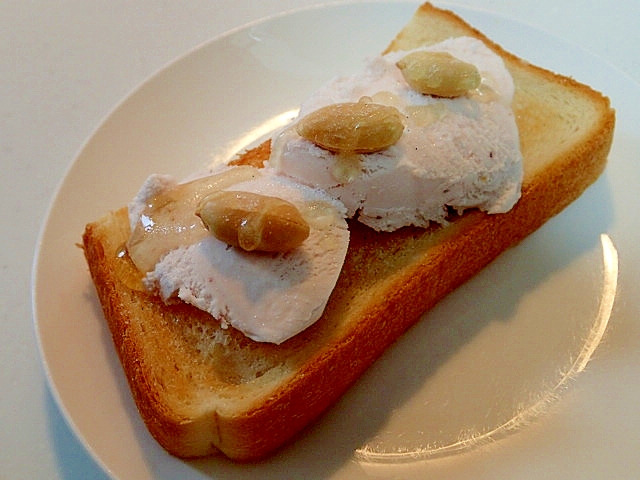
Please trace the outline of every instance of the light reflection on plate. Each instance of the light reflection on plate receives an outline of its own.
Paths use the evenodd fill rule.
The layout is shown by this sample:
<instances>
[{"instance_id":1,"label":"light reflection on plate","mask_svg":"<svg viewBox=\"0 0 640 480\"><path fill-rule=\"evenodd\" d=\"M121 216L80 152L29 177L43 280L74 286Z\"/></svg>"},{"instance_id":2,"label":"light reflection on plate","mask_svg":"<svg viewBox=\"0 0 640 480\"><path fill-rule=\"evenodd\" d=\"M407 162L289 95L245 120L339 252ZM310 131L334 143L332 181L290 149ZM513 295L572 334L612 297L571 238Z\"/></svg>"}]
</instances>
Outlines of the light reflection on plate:
<instances>
[{"instance_id":1,"label":"light reflection on plate","mask_svg":"<svg viewBox=\"0 0 640 480\"><path fill-rule=\"evenodd\" d=\"M602 234L600 238L602 247L602 266L593 265L593 270L602 272L599 298L599 303L593 315L585 315L571 322L572 328L563 330L551 327L546 321L538 321L540 329L545 329L550 336L547 341L557 351L561 351L565 357L550 361L545 351L536 349L525 351L511 349L507 354L497 344L492 354L499 360L499 369L487 370L486 366L469 363L455 375L455 383L450 375L427 380L429 392L424 397L436 398L446 409L446 415L432 415L429 404L422 401L414 414L403 412L404 422L409 417L413 417L410 424L402 425L402 421L393 422L356 451L356 458L366 462L398 462L418 460L454 454L497 439L521 429L546 411L572 379L583 371L605 334L617 292L618 266L617 250L608 235ZM502 388L502 393L492 386L487 396L470 395L464 382L491 383L497 376L508 380L513 388ZM519 325L518 319L526 315L511 319L506 338L512 339L527 333L527 324ZM551 370L525 367L509 354L525 357L527 363L550 364ZM482 351L472 354L477 358L482 358ZM487 411L497 411L498 415L488 415ZM558 320L555 315L548 315L554 322ZM465 349L474 349L472 341ZM456 398L465 398L464 402L456 402ZM461 423L455 421L460 417L466 419ZM492 341L498 342L498 338L492 335Z\"/></svg>"}]
</instances>

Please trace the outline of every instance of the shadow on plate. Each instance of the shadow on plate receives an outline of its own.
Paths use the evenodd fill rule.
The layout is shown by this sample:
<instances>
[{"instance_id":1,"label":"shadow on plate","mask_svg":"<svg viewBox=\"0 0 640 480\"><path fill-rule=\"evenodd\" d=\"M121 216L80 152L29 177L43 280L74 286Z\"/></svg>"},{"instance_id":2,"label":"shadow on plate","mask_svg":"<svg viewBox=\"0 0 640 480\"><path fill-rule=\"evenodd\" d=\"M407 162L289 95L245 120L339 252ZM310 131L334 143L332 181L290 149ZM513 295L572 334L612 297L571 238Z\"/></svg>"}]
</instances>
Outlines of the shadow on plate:
<instances>
[{"instance_id":1,"label":"shadow on plate","mask_svg":"<svg viewBox=\"0 0 640 480\"><path fill-rule=\"evenodd\" d=\"M49 434L51 438L50 444L54 447L59 477L62 479L71 479L90 478L96 480L108 480L109 478L100 467L88 453L82 444L72 431L60 411L51 393L50 389L46 385L45 402Z\"/></svg>"}]
</instances>

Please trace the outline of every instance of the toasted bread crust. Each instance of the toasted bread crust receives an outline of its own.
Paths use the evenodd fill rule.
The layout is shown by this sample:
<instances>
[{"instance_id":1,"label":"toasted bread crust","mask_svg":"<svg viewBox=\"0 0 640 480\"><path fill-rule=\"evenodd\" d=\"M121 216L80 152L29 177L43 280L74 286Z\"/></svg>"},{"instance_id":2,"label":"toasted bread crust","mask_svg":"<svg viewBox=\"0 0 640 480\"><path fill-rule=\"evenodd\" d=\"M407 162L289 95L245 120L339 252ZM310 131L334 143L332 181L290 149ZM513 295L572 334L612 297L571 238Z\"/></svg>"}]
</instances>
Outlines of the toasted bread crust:
<instances>
[{"instance_id":1,"label":"toasted bread crust","mask_svg":"<svg viewBox=\"0 0 640 480\"><path fill-rule=\"evenodd\" d=\"M172 454L182 457L206 456L219 450L234 460L256 460L273 452L329 407L377 359L381 353L442 298L474 275L502 252L523 239L578 197L603 171L612 140L615 117L607 98L580 83L531 65L504 51L454 14L425 3L389 47L395 49L435 42L452 35L471 35L481 39L503 57L517 84L514 105L526 165L521 199L510 212L493 216L470 210L447 226L427 229L405 228L393 233L378 233L356 222L350 222L351 238L346 264L320 321L280 346L252 342L234 329L223 330L214 318L185 304L167 305L141 288L139 275L120 250L129 233L126 209L111 213L86 227L83 237L85 255L115 345L137 405L152 435ZM268 142L242 156L237 162L258 164L270 154ZM579 132L567 137L575 127L561 128L574 114L568 106L586 109L577 120ZM563 134L566 145L543 143ZM565 112L568 118L549 119Z\"/></svg>"}]
</instances>

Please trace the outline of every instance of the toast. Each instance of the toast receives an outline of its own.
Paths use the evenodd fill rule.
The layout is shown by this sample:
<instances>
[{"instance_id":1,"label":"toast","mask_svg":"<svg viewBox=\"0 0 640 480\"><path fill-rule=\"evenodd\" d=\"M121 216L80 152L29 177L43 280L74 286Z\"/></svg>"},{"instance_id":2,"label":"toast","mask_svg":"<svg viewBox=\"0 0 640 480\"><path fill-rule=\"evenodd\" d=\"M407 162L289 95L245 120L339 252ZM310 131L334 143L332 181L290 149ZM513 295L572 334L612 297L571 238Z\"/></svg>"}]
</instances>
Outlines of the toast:
<instances>
[{"instance_id":1,"label":"toast","mask_svg":"<svg viewBox=\"0 0 640 480\"><path fill-rule=\"evenodd\" d=\"M218 451L233 459L241 461L258 460L274 452L330 407L389 346L435 304L510 247L518 243L577 198L604 170L613 135L615 115L606 97L580 83L529 64L507 52L451 12L424 3L387 49L408 49L462 35L477 37L503 58L517 87L513 102L524 161L524 175L521 198L509 213L490 215L472 209L454 218L448 225L423 228L406 227L391 233L379 233L354 221L350 221L351 238L346 261L322 317L315 324L280 345L252 341L232 328L223 329L210 315L184 303L167 305L142 287L141 276L121 250L130 233L126 208L110 213L86 227L83 238L85 256L121 362L136 403L151 434L170 453L179 457L207 456ZM269 155L269 142L241 155L236 163L260 165Z\"/></svg>"}]
</instances>

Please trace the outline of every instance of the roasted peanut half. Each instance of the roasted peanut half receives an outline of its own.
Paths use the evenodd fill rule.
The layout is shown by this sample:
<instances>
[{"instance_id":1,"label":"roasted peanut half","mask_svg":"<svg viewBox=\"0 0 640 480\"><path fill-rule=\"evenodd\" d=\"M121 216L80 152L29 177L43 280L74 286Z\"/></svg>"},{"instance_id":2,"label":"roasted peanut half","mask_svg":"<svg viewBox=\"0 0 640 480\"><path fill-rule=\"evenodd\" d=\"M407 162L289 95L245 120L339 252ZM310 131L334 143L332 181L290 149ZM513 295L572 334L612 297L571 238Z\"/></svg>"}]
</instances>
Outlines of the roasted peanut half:
<instances>
[{"instance_id":1,"label":"roasted peanut half","mask_svg":"<svg viewBox=\"0 0 640 480\"><path fill-rule=\"evenodd\" d=\"M463 95L479 86L481 82L481 75L475 66L460 60L446 52L417 51L409 54L396 63L410 87L423 94L445 97L457 97Z\"/></svg>"},{"instance_id":2,"label":"roasted peanut half","mask_svg":"<svg viewBox=\"0 0 640 480\"><path fill-rule=\"evenodd\" d=\"M396 143L403 133L404 127L401 113L394 107L361 101L333 104L319 109L302 118L297 124L296 129L299 135L320 147L335 153L371 153L383 150Z\"/></svg>"},{"instance_id":3,"label":"roasted peanut half","mask_svg":"<svg viewBox=\"0 0 640 480\"><path fill-rule=\"evenodd\" d=\"M310 229L308 224L294 205L284 200L274 197L254 193L237 191L219 191L209 195L202 200L196 212L205 225L216 238L229 244L247 251L282 252L287 252L299 246L309 235Z\"/></svg>"}]
</instances>

